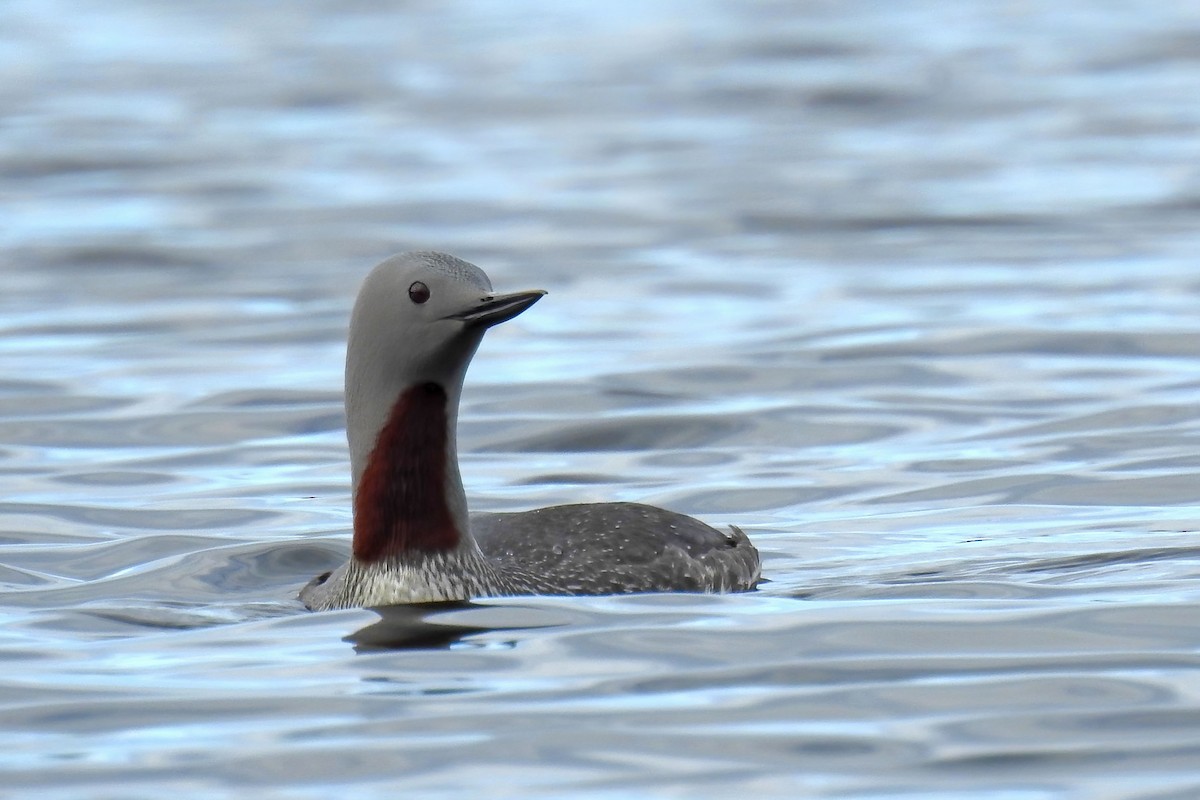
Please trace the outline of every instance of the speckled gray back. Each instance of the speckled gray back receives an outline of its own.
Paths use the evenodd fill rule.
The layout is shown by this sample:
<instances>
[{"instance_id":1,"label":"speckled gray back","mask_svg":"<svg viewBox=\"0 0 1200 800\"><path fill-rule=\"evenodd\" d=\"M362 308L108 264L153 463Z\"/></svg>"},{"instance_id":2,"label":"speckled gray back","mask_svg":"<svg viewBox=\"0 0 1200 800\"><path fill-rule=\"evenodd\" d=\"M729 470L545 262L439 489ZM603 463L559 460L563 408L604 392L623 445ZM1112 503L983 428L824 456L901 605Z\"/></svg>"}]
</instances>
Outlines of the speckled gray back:
<instances>
[{"instance_id":1,"label":"speckled gray back","mask_svg":"<svg viewBox=\"0 0 1200 800\"><path fill-rule=\"evenodd\" d=\"M548 594L599 594L666 591L745 591L754 588L760 579L760 555L741 530L734 528L727 534L689 516L656 507L636 503L616 502L552 506L525 512L471 515L471 533L485 556L504 573L521 576L532 583L521 593Z\"/></svg>"}]
</instances>

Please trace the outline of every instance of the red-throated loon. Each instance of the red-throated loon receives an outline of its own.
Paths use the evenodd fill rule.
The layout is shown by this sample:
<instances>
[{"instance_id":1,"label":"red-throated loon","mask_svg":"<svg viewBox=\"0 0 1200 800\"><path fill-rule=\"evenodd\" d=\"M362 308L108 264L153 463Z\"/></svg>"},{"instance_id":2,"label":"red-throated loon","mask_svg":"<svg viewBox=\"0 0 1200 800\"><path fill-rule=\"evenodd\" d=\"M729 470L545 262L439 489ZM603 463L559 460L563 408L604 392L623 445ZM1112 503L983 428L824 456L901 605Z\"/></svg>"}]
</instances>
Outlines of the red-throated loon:
<instances>
[{"instance_id":1,"label":"red-throated loon","mask_svg":"<svg viewBox=\"0 0 1200 800\"><path fill-rule=\"evenodd\" d=\"M719 592L752 590L760 579L760 555L740 528L723 533L693 518L648 505L621 503L563 505L516 513L469 514L457 460L456 427L460 395L467 367L487 328L519 315L546 294L540 290L495 295L484 271L467 262L435 251L396 255L377 265L364 282L352 313L346 362L345 402L353 484L353 549L349 562L308 582L299 597L312 610L468 599L477 596L607 594L674 591Z\"/></svg>"}]
</instances>

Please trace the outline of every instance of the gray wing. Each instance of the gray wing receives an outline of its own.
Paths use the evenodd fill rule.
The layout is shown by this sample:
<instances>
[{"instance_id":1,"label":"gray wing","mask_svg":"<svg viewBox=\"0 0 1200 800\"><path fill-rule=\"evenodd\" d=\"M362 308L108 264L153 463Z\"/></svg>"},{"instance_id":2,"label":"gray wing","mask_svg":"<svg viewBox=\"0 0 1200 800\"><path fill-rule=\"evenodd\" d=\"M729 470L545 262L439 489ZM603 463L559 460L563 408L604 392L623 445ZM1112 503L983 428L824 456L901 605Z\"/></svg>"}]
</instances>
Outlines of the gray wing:
<instances>
[{"instance_id":1,"label":"gray wing","mask_svg":"<svg viewBox=\"0 0 1200 800\"><path fill-rule=\"evenodd\" d=\"M523 573L538 584L539 590L547 593L584 594L667 591L742 591L754 588L761 576L758 551L739 528L725 534L691 517L652 506L630 503L597 503L554 506L525 512L471 515L471 531L485 556L508 571Z\"/></svg>"}]
</instances>

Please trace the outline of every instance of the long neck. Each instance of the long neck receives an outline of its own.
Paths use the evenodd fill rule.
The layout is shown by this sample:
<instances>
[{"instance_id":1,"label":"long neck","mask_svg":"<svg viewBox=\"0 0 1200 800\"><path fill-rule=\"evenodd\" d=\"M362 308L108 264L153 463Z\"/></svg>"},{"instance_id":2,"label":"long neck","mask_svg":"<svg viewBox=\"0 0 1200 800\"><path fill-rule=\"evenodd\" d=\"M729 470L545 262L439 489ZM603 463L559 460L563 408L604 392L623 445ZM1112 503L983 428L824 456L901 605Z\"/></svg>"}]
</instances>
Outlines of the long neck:
<instances>
[{"instance_id":1,"label":"long neck","mask_svg":"<svg viewBox=\"0 0 1200 800\"><path fill-rule=\"evenodd\" d=\"M405 387L395 398L365 457L354 458L354 558L365 565L385 560L403 560L475 546L469 535L466 500L458 467L455 439L455 422L457 415L457 386L450 391L438 383L428 382ZM352 457L358 443L352 440Z\"/></svg>"}]
</instances>

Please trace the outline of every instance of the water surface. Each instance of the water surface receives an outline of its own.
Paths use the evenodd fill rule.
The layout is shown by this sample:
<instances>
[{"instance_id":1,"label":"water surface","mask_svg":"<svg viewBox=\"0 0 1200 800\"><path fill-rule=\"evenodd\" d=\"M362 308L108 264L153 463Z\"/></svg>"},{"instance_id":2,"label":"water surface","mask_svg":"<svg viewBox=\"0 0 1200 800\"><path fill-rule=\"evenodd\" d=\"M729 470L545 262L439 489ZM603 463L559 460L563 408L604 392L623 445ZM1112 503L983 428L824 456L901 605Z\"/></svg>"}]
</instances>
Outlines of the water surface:
<instances>
[{"instance_id":1,"label":"water surface","mask_svg":"<svg viewBox=\"0 0 1200 800\"><path fill-rule=\"evenodd\" d=\"M1200 795L1200 549L1194 534L1200 469L1200 272L1199 12L1173 6L882 3L414 4L59 2L8 2L0 12L0 468L6 489L0 496L0 767L13 794L43 797L537 797L1188 798ZM340 385L346 320L358 280L382 256L406 248L440 248L481 264L500 290L541 287L551 294L528 313L488 335L468 379L459 441L472 507L505 511L579 500L641 500L746 528L761 548L768 583L751 595L505 599L440 607L306 614L293 597L302 583L346 558L350 518Z\"/></svg>"}]
</instances>

